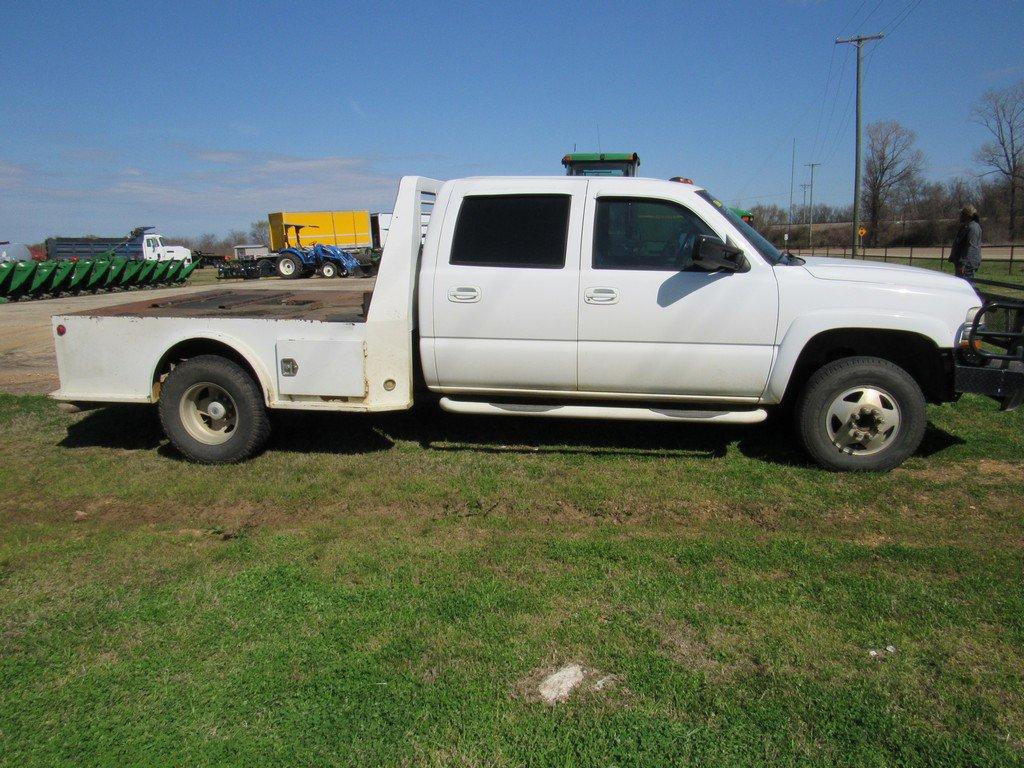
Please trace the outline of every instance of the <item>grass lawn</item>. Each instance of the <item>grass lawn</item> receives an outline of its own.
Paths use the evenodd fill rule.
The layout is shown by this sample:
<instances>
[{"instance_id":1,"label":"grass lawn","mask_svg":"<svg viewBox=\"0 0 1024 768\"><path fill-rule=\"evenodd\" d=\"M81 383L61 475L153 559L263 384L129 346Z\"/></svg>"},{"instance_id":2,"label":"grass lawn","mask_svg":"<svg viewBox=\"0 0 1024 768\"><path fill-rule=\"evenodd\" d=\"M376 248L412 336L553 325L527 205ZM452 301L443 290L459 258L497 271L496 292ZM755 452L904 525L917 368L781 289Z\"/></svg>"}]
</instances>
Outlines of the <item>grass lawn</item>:
<instances>
[{"instance_id":1,"label":"grass lawn","mask_svg":"<svg viewBox=\"0 0 1024 768\"><path fill-rule=\"evenodd\" d=\"M922 453L889 475L832 475L807 465L780 424L747 429L457 418L425 411L377 418L295 415L278 417L269 452L239 467L199 467L184 463L162 443L153 410L122 407L69 416L41 397L0 396L0 765L628 765L988 766L1024 764L1024 412L1000 413L982 398L934 409ZM552 707L536 700L536 682L566 662L580 662L603 689L586 684L566 702Z\"/></svg>"},{"instance_id":2,"label":"grass lawn","mask_svg":"<svg viewBox=\"0 0 1024 768\"><path fill-rule=\"evenodd\" d=\"M983 261L976 277L989 280L1019 284L1024 276L1024 259L1015 262L1011 265L1008 261ZM949 262L936 259L925 259L915 258L912 262L907 258L901 258L891 257L887 259L873 257L868 259L872 261L883 261L887 263L906 265L940 271L950 274L954 273L953 267ZM1021 251L1024 258L1024 247Z\"/></svg>"}]
</instances>

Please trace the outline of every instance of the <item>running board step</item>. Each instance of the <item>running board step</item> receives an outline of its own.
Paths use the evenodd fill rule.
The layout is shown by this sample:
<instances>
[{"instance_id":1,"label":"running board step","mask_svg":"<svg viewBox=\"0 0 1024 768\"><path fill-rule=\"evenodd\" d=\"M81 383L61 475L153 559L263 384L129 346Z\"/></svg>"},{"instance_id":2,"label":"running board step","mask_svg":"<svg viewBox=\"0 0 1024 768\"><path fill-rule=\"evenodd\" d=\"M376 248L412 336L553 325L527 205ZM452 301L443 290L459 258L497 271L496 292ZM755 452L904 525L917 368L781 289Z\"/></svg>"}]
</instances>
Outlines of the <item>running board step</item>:
<instances>
[{"instance_id":1,"label":"running board step","mask_svg":"<svg viewBox=\"0 0 1024 768\"><path fill-rule=\"evenodd\" d=\"M571 405L468 401L442 397L440 403L442 410L455 413L479 415L525 416L558 418L621 420L731 424L754 424L764 421L768 414L764 409L734 411L712 410L683 410L679 409L617 406Z\"/></svg>"}]
</instances>

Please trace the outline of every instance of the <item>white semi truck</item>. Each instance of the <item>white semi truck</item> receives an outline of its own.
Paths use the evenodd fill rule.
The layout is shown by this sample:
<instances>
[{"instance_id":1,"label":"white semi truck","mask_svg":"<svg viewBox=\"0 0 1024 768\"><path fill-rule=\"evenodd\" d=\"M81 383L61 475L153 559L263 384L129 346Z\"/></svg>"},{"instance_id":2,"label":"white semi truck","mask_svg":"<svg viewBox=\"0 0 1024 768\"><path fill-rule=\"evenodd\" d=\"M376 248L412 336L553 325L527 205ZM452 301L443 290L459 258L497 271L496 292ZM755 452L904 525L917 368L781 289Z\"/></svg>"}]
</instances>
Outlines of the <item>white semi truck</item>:
<instances>
[{"instance_id":1,"label":"white semi truck","mask_svg":"<svg viewBox=\"0 0 1024 768\"><path fill-rule=\"evenodd\" d=\"M190 460L211 463L241 461L263 448L269 436L268 409L371 412L408 409L417 397L435 397L442 409L455 413L711 424L755 424L781 405L792 405L801 443L818 463L835 470L892 468L916 451L926 427L926 404L954 401L963 390L989 394L1011 408L1024 398L1020 340L986 331L983 301L968 282L932 271L850 260L794 257L780 252L706 190L689 183L638 178L536 177L469 178L444 182L409 176L401 181L387 242L373 292L224 290L55 316L52 320L61 384L54 397L63 401L156 403L168 438ZM1004 355L982 353L983 343L1003 343ZM421 243L421 217L430 218Z\"/></svg>"}]
</instances>

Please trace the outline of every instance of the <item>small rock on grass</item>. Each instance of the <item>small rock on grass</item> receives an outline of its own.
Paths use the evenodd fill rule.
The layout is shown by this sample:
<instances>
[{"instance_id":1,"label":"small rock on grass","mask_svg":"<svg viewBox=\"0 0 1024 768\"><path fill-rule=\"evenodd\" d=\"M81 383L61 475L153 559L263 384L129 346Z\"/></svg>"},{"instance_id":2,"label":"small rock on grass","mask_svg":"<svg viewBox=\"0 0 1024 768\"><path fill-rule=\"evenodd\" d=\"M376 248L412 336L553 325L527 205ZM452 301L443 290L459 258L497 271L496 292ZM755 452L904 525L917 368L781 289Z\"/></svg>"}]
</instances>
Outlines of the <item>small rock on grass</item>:
<instances>
[{"instance_id":1,"label":"small rock on grass","mask_svg":"<svg viewBox=\"0 0 1024 768\"><path fill-rule=\"evenodd\" d=\"M542 700L549 704L554 704L567 700L574 689L583 682L584 674L583 668L578 664L569 664L557 670L542 680L538 688Z\"/></svg>"},{"instance_id":2,"label":"small rock on grass","mask_svg":"<svg viewBox=\"0 0 1024 768\"><path fill-rule=\"evenodd\" d=\"M881 649L869 649L868 654L871 659L878 659L885 658L896 653L897 649L894 645L888 645Z\"/></svg>"},{"instance_id":3,"label":"small rock on grass","mask_svg":"<svg viewBox=\"0 0 1024 768\"><path fill-rule=\"evenodd\" d=\"M88 513L82 510L75 510L73 518L74 522L80 522L84 521L88 519Z\"/></svg>"}]
</instances>

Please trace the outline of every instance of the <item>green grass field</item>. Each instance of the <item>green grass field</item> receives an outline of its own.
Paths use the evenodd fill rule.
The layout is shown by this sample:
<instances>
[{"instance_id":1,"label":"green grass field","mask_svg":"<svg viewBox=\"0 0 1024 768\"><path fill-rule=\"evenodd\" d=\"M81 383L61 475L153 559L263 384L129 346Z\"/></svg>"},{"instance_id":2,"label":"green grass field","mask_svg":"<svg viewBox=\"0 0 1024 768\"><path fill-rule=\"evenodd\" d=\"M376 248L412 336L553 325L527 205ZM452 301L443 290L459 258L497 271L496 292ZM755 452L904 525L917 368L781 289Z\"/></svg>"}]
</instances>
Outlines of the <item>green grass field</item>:
<instances>
[{"instance_id":1,"label":"green grass field","mask_svg":"<svg viewBox=\"0 0 1024 768\"><path fill-rule=\"evenodd\" d=\"M152 409L120 407L67 416L43 398L0 396L0 765L103 765L625 765L992 766L1024 763L1024 413L1001 413L980 398L934 409L922 453L889 475L833 475L809 467L779 423L745 429L455 418L424 411L378 418L294 415L277 418L270 451L241 467L187 465L163 444ZM536 680L565 662L577 662L610 683L552 707L536 700Z\"/></svg>"}]
</instances>

